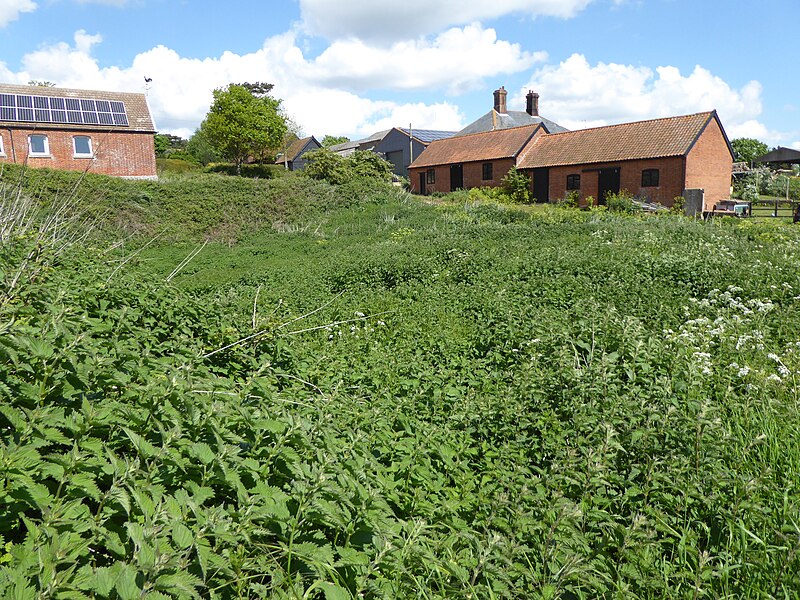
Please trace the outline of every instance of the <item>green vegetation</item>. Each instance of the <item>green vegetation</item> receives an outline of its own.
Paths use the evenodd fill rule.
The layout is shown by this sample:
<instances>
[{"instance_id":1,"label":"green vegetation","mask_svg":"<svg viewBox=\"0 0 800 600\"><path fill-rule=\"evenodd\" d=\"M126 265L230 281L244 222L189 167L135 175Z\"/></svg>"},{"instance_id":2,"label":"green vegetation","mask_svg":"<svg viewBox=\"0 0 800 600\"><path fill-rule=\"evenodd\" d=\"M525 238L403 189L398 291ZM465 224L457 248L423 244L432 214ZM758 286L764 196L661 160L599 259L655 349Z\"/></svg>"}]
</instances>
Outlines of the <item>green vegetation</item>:
<instances>
[{"instance_id":1,"label":"green vegetation","mask_svg":"<svg viewBox=\"0 0 800 600\"><path fill-rule=\"evenodd\" d=\"M734 157L736 161L746 162L750 166L755 159L769 152L769 148L765 143L753 138L738 138L731 141L731 146L734 151Z\"/></svg>"},{"instance_id":2,"label":"green vegetation","mask_svg":"<svg viewBox=\"0 0 800 600\"><path fill-rule=\"evenodd\" d=\"M304 157L307 163L302 175L310 178L325 181L331 184L345 184L365 180L371 180L387 182L392 180L392 164L372 151L357 150L346 157L339 155L325 147L305 153Z\"/></svg>"},{"instance_id":3,"label":"green vegetation","mask_svg":"<svg viewBox=\"0 0 800 600\"><path fill-rule=\"evenodd\" d=\"M231 162L239 169L246 160L254 159L258 162L273 162L278 148L282 147L288 128L287 120L281 110L281 101L270 96L272 84L243 84L230 84L226 88L213 90L214 100L205 119L201 125L202 137L216 154Z\"/></svg>"},{"instance_id":4,"label":"green vegetation","mask_svg":"<svg viewBox=\"0 0 800 600\"><path fill-rule=\"evenodd\" d=\"M189 175L158 182L131 182L7 168L0 179L0 597L29 598L484 598L791 598L800 587L800 418L797 379L800 372L800 228L724 218L707 224L671 215L649 216L542 206L517 208L471 201L465 192L434 206L372 178L337 185L291 174L272 180Z\"/></svg>"}]
</instances>

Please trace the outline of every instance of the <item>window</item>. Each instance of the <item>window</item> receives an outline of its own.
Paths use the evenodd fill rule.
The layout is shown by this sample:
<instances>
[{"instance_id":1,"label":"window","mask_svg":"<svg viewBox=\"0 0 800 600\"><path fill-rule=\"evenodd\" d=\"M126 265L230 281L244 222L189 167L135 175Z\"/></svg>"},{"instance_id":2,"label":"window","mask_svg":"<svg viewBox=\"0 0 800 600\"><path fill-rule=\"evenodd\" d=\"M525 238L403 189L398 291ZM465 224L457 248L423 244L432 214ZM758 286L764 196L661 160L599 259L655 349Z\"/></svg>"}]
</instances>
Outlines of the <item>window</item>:
<instances>
[{"instance_id":1,"label":"window","mask_svg":"<svg viewBox=\"0 0 800 600\"><path fill-rule=\"evenodd\" d=\"M74 157L82 157L89 158L93 157L91 139L89 136L74 136L73 139Z\"/></svg>"},{"instance_id":2,"label":"window","mask_svg":"<svg viewBox=\"0 0 800 600\"><path fill-rule=\"evenodd\" d=\"M435 184L435 169L428 169L426 173L426 183L429 184Z\"/></svg>"},{"instance_id":3,"label":"window","mask_svg":"<svg viewBox=\"0 0 800 600\"><path fill-rule=\"evenodd\" d=\"M482 180L484 181L493 180L493 163L484 163L482 166Z\"/></svg>"},{"instance_id":4,"label":"window","mask_svg":"<svg viewBox=\"0 0 800 600\"><path fill-rule=\"evenodd\" d=\"M567 175L566 190L580 190L580 174Z\"/></svg>"},{"instance_id":5,"label":"window","mask_svg":"<svg viewBox=\"0 0 800 600\"><path fill-rule=\"evenodd\" d=\"M29 136L29 156L50 156L48 139L46 135L38 134L33 134Z\"/></svg>"},{"instance_id":6,"label":"window","mask_svg":"<svg viewBox=\"0 0 800 600\"><path fill-rule=\"evenodd\" d=\"M3 137L1 135L0 137L0 156L5 156L3 141Z\"/></svg>"},{"instance_id":7,"label":"window","mask_svg":"<svg viewBox=\"0 0 800 600\"><path fill-rule=\"evenodd\" d=\"M659 169L646 169L642 171L642 187L655 187L659 186Z\"/></svg>"}]
</instances>

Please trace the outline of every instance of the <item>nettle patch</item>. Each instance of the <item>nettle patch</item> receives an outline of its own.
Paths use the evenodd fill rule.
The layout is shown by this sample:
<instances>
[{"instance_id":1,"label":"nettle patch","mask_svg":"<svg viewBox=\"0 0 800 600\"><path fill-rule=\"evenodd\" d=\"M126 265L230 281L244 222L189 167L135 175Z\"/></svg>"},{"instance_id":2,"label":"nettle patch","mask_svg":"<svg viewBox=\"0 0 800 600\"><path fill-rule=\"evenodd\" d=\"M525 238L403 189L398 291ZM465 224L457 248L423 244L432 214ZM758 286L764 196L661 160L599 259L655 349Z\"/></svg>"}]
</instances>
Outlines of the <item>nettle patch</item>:
<instances>
[{"instance_id":1,"label":"nettle patch","mask_svg":"<svg viewBox=\"0 0 800 600\"><path fill-rule=\"evenodd\" d=\"M135 239L115 249L92 238L83 248L43 245L37 229L3 238L0 314L0 596L19 598L403 598L790 597L800 585L799 422L796 379L800 373L800 285L793 259L800 237L793 228L701 224L675 217L641 218L563 209L528 212L474 205L421 206L387 195L329 210L320 225L290 232L271 227L242 244L176 247Z\"/></svg>"}]
</instances>

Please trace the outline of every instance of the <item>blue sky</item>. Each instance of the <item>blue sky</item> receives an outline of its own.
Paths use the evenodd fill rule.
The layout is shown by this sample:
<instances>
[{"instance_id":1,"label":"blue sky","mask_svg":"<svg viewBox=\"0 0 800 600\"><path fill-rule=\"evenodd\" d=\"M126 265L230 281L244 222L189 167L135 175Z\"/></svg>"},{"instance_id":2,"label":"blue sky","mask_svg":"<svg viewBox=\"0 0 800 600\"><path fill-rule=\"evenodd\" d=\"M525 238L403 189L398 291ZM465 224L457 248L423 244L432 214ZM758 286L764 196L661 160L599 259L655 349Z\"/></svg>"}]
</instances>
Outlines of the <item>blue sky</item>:
<instances>
[{"instance_id":1,"label":"blue sky","mask_svg":"<svg viewBox=\"0 0 800 600\"><path fill-rule=\"evenodd\" d=\"M485 113L492 107L492 91L502 85L509 91L509 108L523 110L527 89L539 92L541 114L571 129L717 109L730 137L755 137L772 146L800 147L800 84L794 71L794 31L800 19L798 0L763 0L758 3L735 0L465 0L373 0L366 2L339 0L240 0L234 3L182 0L0 0L0 82L16 83L45 79L64 87L145 92L144 76L154 79L146 91L159 131L188 137L201 122L210 104L212 90L232 82L271 81L287 112L305 134L359 137L393 126L457 130Z\"/></svg>"}]
</instances>

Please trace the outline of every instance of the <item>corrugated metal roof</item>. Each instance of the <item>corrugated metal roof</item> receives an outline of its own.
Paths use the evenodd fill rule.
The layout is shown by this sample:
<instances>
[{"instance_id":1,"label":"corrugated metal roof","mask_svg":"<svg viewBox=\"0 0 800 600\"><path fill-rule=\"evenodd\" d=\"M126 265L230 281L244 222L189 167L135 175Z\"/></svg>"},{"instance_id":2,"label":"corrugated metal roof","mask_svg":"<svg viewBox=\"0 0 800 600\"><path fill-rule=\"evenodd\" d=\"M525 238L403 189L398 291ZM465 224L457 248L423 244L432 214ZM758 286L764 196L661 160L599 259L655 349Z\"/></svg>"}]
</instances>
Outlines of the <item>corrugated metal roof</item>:
<instances>
[{"instance_id":1,"label":"corrugated metal roof","mask_svg":"<svg viewBox=\"0 0 800 600\"><path fill-rule=\"evenodd\" d=\"M68 130L105 130L110 128L116 131L156 133L156 129L144 94L140 93L117 92L40 86L0 84L0 93L36 96L75 98L90 100L98 100L119 101L124 103L129 124L128 126L114 126L52 123L45 124L20 121L3 121L3 126L21 127L54 128Z\"/></svg>"},{"instance_id":2,"label":"corrugated metal roof","mask_svg":"<svg viewBox=\"0 0 800 600\"><path fill-rule=\"evenodd\" d=\"M419 129L412 128L411 130L404 128L399 128L404 134L409 135L409 130L413 137L424 144L428 144L434 141L445 139L453 136L458 132L450 131Z\"/></svg>"},{"instance_id":3,"label":"corrugated metal roof","mask_svg":"<svg viewBox=\"0 0 800 600\"><path fill-rule=\"evenodd\" d=\"M500 113L493 109L454 135L459 136L489 131L539 124L544 124L547 129L550 133L567 132L567 129L550 120L540 116L535 118L524 111L509 111L506 113Z\"/></svg>"},{"instance_id":4,"label":"corrugated metal roof","mask_svg":"<svg viewBox=\"0 0 800 600\"><path fill-rule=\"evenodd\" d=\"M526 148L516 162L519 168L531 168L581 164L603 163L630 160L679 156L687 154L711 118L716 118L716 111L630 123L553 134L541 136Z\"/></svg>"},{"instance_id":5,"label":"corrugated metal roof","mask_svg":"<svg viewBox=\"0 0 800 600\"><path fill-rule=\"evenodd\" d=\"M536 132L541 130L541 124L479 133L461 136L456 136L432 142L410 166L410 168L424 167L447 164L492 160L515 157L525 146Z\"/></svg>"}]
</instances>

